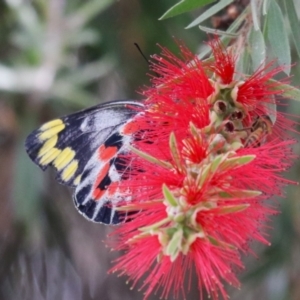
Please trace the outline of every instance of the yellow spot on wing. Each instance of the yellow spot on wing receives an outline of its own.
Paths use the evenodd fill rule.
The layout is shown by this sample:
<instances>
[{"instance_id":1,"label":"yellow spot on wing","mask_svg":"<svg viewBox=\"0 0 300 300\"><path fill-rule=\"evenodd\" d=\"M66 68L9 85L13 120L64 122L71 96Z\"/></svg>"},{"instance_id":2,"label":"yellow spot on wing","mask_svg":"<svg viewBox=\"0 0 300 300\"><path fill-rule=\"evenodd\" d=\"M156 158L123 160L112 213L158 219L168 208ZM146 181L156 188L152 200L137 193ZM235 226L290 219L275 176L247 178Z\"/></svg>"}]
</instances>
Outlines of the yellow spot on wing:
<instances>
[{"instance_id":1,"label":"yellow spot on wing","mask_svg":"<svg viewBox=\"0 0 300 300\"><path fill-rule=\"evenodd\" d=\"M55 144L56 145L58 138L58 137L59 136L55 135L52 137L47 141L45 143L41 149L39 150L38 157L39 158L45 155L50 149L54 148Z\"/></svg>"},{"instance_id":2,"label":"yellow spot on wing","mask_svg":"<svg viewBox=\"0 0 300 300\"><path fill-rule=\"evenodd\" d=\"M39 139L42 141L46 140L50 138L55 135L61 131L65 128L65 124L61 124L50 128L45 129L39 136ZM46 123L44 126L47 125Z\"/></svg>"},{"instance_id":3,"label":"yellow spot on wing","mask_svg":"<svg viewBox=\"0 0 300 300\"><path fill-rule=\"evenodd\" d=\"M50 121L41 126L40 129L42 131L46 131L46 130L56 126L62 125L63 123L64 122L60 119L57 119Z\"/></svg>"},{"instance_id":4,"label":"yellow spot on wing","mask_svg":"<svg viewBox=\"0 0 300 300\"><path fill-rule=\"evenodd\" d=\"M62 173L61 178L65 181L71 180L70 179L75 173L78 167L78 162L79 161L75 160L73 161L66 167Z\"/></svg>"},{"instance_id":5,"label":"yellow spot on wing","mask_svg":"<svg viewBox=\"0 0 300 300\"><path fill-rule=\"evenodd\" d=\"M51 149L43 156L39 162L42 165L46 165L52 162L61 152L62 151L57 148L53 148Z\"/></svg>"},{"instance_id":6,"label":"yellow spot on wing","mask_svg":"<svg viewBox=\"0 0 300 300\"><path fill-rule=\"evenodd\" d=\"M80 182L81 178L81 174L79 175L75 178L75 179L73 183L75 184L73 185L78 185Z\"/></svg>"},{"instance_id":7,"label":"yellow spot on wing","mask_svg":"<svg viewBox=\"0 0 300 300\"><path fill-rule=\"evenodd\" d=\"M64 149L63 149L59 156L55 159L54 164L54 165L59 171L61 170L71 162L75 156L75 151L73 150L69 147L68 147Z\"/></svg>"}]
</instances>

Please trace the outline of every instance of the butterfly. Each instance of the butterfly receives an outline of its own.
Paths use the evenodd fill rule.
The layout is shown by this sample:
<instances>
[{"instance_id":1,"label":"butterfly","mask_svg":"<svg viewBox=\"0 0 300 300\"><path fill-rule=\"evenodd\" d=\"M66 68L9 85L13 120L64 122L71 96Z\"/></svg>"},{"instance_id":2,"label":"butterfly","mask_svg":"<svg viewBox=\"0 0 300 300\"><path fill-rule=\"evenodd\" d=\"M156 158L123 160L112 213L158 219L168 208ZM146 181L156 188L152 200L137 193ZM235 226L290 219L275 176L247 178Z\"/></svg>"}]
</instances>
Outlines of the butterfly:
<instances>
[{"instance_id":1,"label":"butterfly","mask_svg":"<svg viewBox=\"0 0 300 300\"><path fill-rule=\"evenodd\" d=\"M105 103L47 122L28 136L25 143L26 151L34 163L44 170L49 166L53 166L57 173L56 178L58 182L74 189L73 200L76 208L83 216L92 221L107 224L119 224L125 220L126 213L116 210L116 205L122 198L122 194L117 194L116 189L112 189L113 184L121 181L126 168L121 156L129 151L128 147L133 139L132 122L136 116L142 112L144 106L141 102L130 100L120 100Z\"/></svg>"}]
</instances>

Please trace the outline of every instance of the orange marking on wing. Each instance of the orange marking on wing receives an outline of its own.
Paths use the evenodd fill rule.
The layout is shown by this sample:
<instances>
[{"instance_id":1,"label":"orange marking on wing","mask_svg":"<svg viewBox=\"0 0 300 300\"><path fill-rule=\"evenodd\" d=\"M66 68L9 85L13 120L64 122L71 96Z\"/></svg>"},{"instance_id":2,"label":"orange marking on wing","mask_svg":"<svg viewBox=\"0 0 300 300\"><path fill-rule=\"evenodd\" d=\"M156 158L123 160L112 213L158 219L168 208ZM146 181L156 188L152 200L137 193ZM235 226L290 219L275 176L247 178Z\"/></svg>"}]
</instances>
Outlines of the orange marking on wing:
<instances>
[{"instance_id":1,"label":"orange marking on wing","mask_svg":"<svg viewBox=\"0 0 300 300\"><path fill-rule=\"evenodd\" d=\"M106 191L107 190L102 190L98 188L94 190L93 195L94 200L97 201L101 198Z\"/></svg>"},{"instance_id":2,"label":"orange marking on wing","mask_svg":"<svg viewBox=\"0 0 300 300\"><path fill-rule=\"evenodd\" d=\"M104 165L104 166L100 171L97 177L96 181L94 185L95 189L93 192L93 197L94 199L98 199L99 198L98 193L99 195L99 190L101 192L103 191L98 188L97 188L98 186L107 174L109 170L110 166L108 163ZM104 193L106 191L104 190L103 190Z\"/></svg>"},{"instance_id":3,"label":"orange marking on wing","mask_svg":"<svg viewBox=\"0 0 300 300\"><path fill-rule=\"evenodd\" d=\"M139 128L138 122L132 121L128 123L122 128L121 133L125 135L131 135L131 134L136 132L140 129Z\"/></svg>"},{"instance_id":4,"label":"orange marking on wing","mask_svg":"<svg viewBox=\"0 0 300 300\"><path fill-rule=\"evenodd\" d=\"M98 156L100 160L105 161L110 160L117 152L117 147L106 147L103 145L101 145L98 150Z\"/></svg>"},{"instance_id":5,"label":"orange marking on wing","mask_svg":"<svg viewBox=\"0 0 300 300\"><path fill-rule=\"evenodd\" d=\"M109 196L111 196L115 194L118 189L119 185L119 182L113 182L113 184L112 182L107 190Z\"/></svg>"}]
</instances>

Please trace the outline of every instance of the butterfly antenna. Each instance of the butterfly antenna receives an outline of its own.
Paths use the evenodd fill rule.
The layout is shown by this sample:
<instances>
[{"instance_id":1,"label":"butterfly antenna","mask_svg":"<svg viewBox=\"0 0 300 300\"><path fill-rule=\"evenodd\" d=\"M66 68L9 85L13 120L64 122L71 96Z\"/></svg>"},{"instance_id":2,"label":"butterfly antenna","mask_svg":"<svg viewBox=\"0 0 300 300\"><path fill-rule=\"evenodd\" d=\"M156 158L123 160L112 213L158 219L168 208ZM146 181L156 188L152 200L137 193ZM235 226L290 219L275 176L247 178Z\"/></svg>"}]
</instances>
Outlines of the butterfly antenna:
<instances>
[{"instance_id":1,"label":"butterfly antenna","mask_svg":"<svg viewBox=\"0 0 300 300\"><path fill-rule=\"evenodd\" d=\"M146 61L149 66L149 61L144 54L137 43L134 43L134 44L140 53Z\"/></svg>"}]
</instances>

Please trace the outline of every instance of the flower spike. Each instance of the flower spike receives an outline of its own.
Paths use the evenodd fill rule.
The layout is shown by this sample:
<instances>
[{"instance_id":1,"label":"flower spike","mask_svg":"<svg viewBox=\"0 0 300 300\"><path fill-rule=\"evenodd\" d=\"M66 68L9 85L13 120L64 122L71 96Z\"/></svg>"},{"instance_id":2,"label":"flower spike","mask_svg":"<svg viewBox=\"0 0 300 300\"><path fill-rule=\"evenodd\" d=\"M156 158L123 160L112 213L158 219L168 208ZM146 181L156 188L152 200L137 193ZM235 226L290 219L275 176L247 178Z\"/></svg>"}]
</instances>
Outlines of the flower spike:
<instances>
[{"instance_id":1,"label":"flower spike","mask_svg":"<svg viewBox=\"0 0 300 300\"><path fill-rule=\"evenodd\" d=\"M153 86L143 91L147 109L135 119L139 129L134 137L129 152L124 155L131 167L121 175L127 179L122 181L119 188L130 191L130 203L125 198L118 209L132 214L132 218L114 231L112 236L116 241L116 249L124 253L116 260L111 272L129 276L135 287L142 278L141 286L145 299L160 289L162 299L172 294L177 299L185 298L189 288L185 287L185 279L196 273L199 290L204 290L213 300L229 298L223 283L239 287L239 282L232 270L244 268L240 254L251 252L249 242L254 239L269 246L261 227L276 212L265 200L276 195L282 196L282 187L290 182L282 177L281 173L291 165L293 140L280 137L284 123L288 122L282 114L276 112L275 96L285 93L271 79L279 70L260 69L251 75L244 74L237 81L235 71L235 58L230 50L226 49L218 38L209 42L214 56L213 60L202 62L184 46L180 45L181 59L162 47L162 56L155 56L152 68L159 76L152 78ZM198 299L204 299L201 291Z\"/></svg>"}]
</instances>

